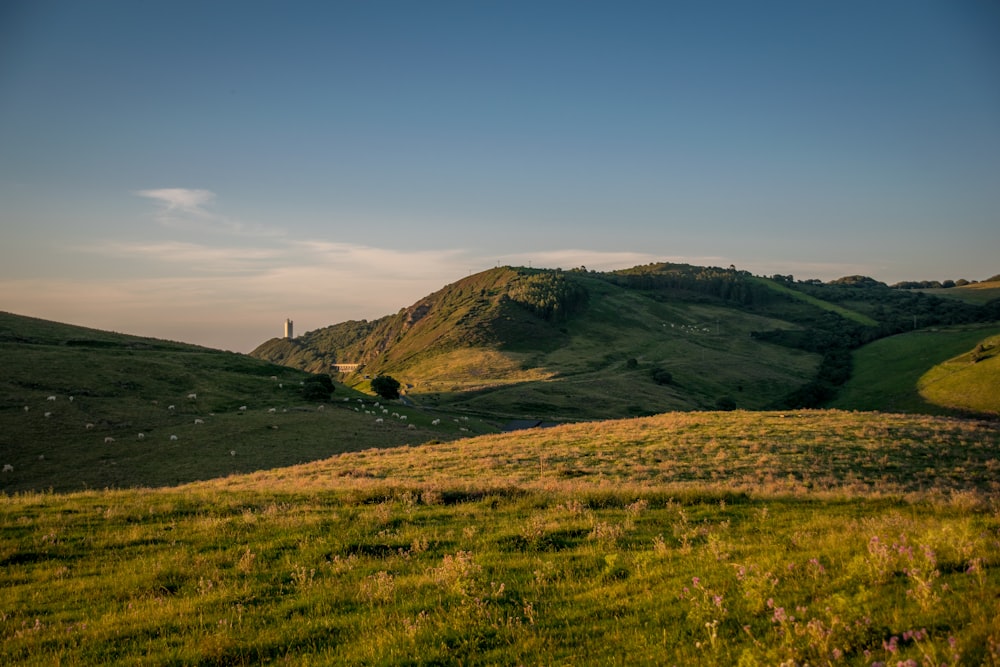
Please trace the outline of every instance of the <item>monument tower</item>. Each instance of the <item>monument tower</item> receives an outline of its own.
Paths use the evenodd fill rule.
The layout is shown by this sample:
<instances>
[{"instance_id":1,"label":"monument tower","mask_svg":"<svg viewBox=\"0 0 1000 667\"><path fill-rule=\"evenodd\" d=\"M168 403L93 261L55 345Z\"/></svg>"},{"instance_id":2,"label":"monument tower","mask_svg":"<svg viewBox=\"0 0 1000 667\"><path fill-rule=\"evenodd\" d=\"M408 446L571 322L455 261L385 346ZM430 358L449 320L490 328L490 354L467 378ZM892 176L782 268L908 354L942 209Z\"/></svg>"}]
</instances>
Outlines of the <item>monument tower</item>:
<instances>
[{"instance_id":1,"label":"monument tower","mask_svg":"<svg viewBox=\"0 0 1000 667\"><path fill-rule=\"evenodd\" d=\"M290 319L286 319L284 327L284 338L289 339L293 339L293 321Z\"/></svg>"}]
</instances>

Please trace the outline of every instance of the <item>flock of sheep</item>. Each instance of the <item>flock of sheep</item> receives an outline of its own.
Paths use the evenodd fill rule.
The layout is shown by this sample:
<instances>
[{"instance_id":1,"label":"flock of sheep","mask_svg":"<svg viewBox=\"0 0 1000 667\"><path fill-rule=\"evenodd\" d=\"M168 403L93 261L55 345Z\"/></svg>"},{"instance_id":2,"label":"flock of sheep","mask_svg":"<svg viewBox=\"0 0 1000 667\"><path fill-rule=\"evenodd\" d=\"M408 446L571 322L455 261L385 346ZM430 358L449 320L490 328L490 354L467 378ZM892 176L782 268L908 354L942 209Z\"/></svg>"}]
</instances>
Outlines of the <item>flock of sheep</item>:
<instances>
[{"instance_id":1,"label":"flock of sheep","mask_svg":"<svg viewBox=\"0 0 1000 667\"><path fill-rule=\"evenodd\" d=\"M408 416L394 411L390 413L390 409L375 400L369 407L362 398L356 398L358 405L353 407L353 411L376 417L374 422L377 427L384 424L386 418L396 419L410 429L416 429L416 425L408 423ZM2 473L11 473L15 470L12 464L7 463L2 466ZM115 436L108 435L103 438L104 444L114 444L116 440ZM454 422L459 424L459 430L463 432L470 430L463 425L460 419L455 418ZM147 437L144 432L138 432L135 437L137 441L144 441ZM83 427L89 431L95 429L96 425L92 422L86 422ZM237 410L239 414L245 414L248 410L248 405L241 405ZM186 394L189 401L196 401L198 397L197 393ZM46 397L46 402L56 402L58 397L54 394ZM431 426L438 426L443 422L439 417L431 421ZM178 434L169 434L169 441L174 442L179 441ZM198 425L205 424L204 418L194 418L193 423ZM176 405L171 404L166 407L170 413L176 412ZM278 413L278 408L271 407L266 412L270 414ZM53 411L45 411L43 416L47 419L53 416ZM32 409L29 405L24 405L23 409L26 414ZM325 405L321 404L316 408L320 411L325 410ZM68 396L68 402L74 402L75 396ZM229 450L230 456L236 456L236 450ZM344 403L350 402L351 398L343 398ZM271 380L277 381L277 377L272 375ZM158 406L159 401L153 400L153 404ZM287 408L283 408L280 412L288 412ZM469 417L462 418L467 422ZM285 386L279 383L279 388ZM213 412L209 416L216 416Z\"/></svg>"}]
</instances>

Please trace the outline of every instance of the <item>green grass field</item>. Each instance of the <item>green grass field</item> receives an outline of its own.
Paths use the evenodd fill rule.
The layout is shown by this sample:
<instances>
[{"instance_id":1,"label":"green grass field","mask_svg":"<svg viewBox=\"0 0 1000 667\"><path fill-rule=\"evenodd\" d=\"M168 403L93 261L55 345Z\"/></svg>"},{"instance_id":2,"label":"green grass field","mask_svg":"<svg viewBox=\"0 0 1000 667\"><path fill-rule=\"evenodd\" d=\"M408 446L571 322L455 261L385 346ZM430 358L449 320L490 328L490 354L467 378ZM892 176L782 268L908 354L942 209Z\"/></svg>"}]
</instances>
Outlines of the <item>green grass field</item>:
<instances>
[{"instance_id":1,"label":"green grass field","mask_svg":"<svg viewBox=\"0 0 1000 667\"><path fill-rule=\"evenodd\" d=\"M1000 282L994 281L976 283L952 288L934 288L921 290L922 292L936 296L961 300L970 303L981 305L1000 297Z\"/></svg>"},{"instance_id":2,"label":"green grass field","mask_svg":"<svg viewBox=\"0 0 1000 667\"><path fill-rule=\"evenodd\" d=\"M939 394L921 391L922 378L937 366L959 355L968 353L980 341L1000 333L1000 325L994 323L920 330L878 340L856 351L852 376L829 405L833 408L846 409L878 410L932 414L954 414L956 410L977 411L996 414L1000 393L1000 372L994 360L975 370L975 384L964 388L958 384L972 378L959 375L952 378L952 399L944 399L943 394L948 384L941 385Z\"/></svg>"},{"instance_id":3,"label":"green grass field","mask_svg":"<svg viewBox=\"0 0 1000 667\"><path fill-rule=\"evenodd\" d=\"M818 411L782 413L693 413L563 427L424 446L350 453L288 469L265 471L175 488L20 494L0 498L0 630L5 664L417 664L1000 665L1000 514L997 507L999 433L992 424L926 417Z\"/></svg>"}]
</instances>

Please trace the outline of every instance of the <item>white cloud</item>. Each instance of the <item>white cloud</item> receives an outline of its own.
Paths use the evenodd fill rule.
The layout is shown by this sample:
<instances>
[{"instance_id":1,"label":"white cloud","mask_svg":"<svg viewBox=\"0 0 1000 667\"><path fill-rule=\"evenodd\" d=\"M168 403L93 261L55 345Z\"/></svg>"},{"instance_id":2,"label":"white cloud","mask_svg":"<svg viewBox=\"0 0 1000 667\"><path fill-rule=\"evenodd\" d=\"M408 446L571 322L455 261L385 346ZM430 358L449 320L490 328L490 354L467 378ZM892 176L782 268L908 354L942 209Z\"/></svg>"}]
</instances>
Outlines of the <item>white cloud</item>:
<instances>
[{"instance_id":1,"label":"white cloud","mask_svg":"<svg viewBox=\"0 0 1000 667\"><path fill-rule=\"evenodd\" d=\"M203 208L215 198L215 194L209 190L199 189L173 188L138 190L136 195L151 199L162 205L167 212L177 212L200 216L206 216L211 215Z\"/></svg>"}]
</instances>

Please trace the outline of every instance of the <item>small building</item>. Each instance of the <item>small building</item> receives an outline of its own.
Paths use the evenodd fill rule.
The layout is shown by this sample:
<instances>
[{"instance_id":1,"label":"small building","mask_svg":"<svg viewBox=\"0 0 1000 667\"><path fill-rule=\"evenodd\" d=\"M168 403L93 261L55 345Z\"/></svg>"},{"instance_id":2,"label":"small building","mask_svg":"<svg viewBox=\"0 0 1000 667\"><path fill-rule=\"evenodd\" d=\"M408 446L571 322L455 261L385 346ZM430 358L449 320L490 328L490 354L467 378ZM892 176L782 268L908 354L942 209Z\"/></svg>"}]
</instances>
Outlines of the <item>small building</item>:
<instances>
[{"instance_id":1,"label":"small building","mask_svg":"<svg viewBox=\"0 0 1000 667\"><path fill-rule=\"evenodd\" d=\"M284 327L284 338L288 339L292 339L294 337L293 332L293 321L290 319L286 319Z\"/></svg>"}]
</instances>

